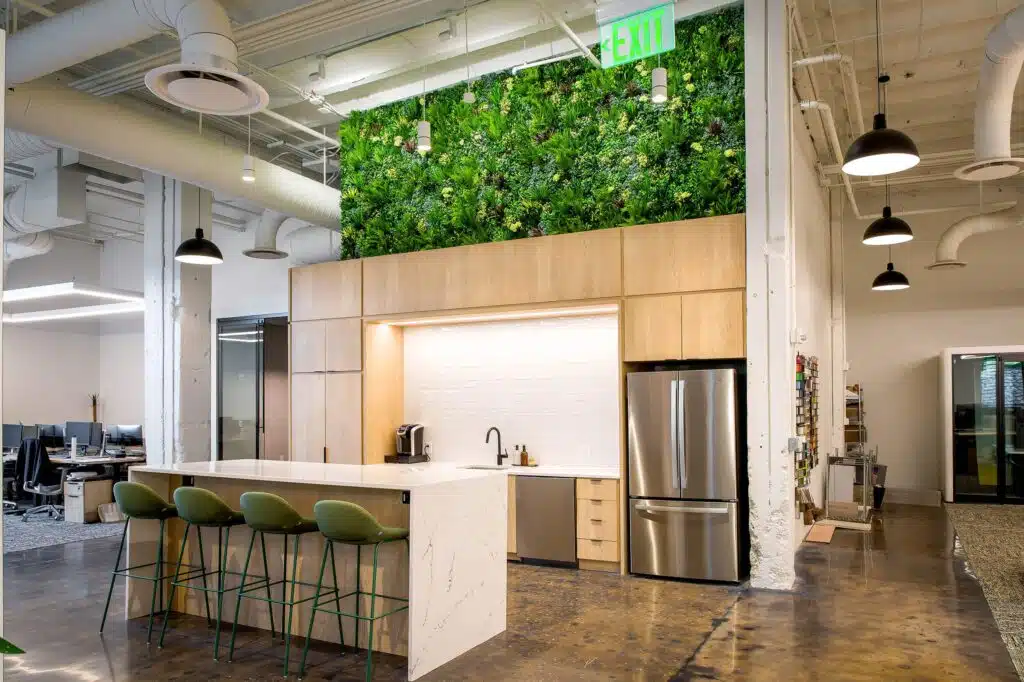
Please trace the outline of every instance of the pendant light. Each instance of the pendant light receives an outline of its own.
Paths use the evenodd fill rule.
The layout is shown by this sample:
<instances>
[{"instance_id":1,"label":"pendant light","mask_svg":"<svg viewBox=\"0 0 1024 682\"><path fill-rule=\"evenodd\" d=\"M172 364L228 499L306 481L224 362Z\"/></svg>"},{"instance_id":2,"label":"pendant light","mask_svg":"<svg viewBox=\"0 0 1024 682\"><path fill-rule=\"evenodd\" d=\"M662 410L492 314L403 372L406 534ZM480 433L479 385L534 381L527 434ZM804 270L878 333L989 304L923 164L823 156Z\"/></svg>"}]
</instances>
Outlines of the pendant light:
<instances>
[{"instance_id":1,"label":"pendant light","mask_svg":"<svg viewBox=\"0 0 1024 682\"><path fill-rule=\"evenodd\" d=\"M430 121L426 119L426 100L425 81L424 81L422 101L422 117L417 126L417 149L421 154L425 154L432 149L431 130L431 126Z\"/></svg>"},{"instance_id":2,"label":"pendant light","mask_svg":"<svg viewBox=\"0 0 1024 682\"><path fill-rule=\"evenodd\" d=\"M888 178L886 177L885 185L886 201L882 217L872 222L864 233L862 240L862 244L874 246L878 245L885 246L911 241L914 237L912 230L907 222L897 217L893 217L890 205Z\"/></svg>"},{"instance_id":3,"label":"pendant light","mask_svg":"<svg viewBox=\"0 0 1024 682\"><path fill-rule=\"evenodd\" d=\"M878 275L873 281L872 286L872 291L890 291L908 289L910 285L908 278L902 273L894 269L891 254L891 246L889 252L889 260L886 270Z\"/></svg>"},{"instance_id":4,"label":"pendant light","mask_svg":"<svg viewBox=\"0 0 1024 682\"><path fill-rule=\"evenodd\" d=\"M223 262L223 255L217 246L212 241L205 239L203 228L196 228L194 237L184 240L176 250L174 258L178 262L195 265L215 265ZM201 222L201 201L200 190L196 187L197 199L197 222Z\"/></svg>"},{"instance_id":5,"label":"pendant light","mask_svg":"<svg viewBox=\"0 0 1024 682\"><path fill-rule=\"evenodd\" d=\"M659 66L652 70L652 89L651 102L657 104L661 104L666 102L668 98L667 75L667 69Z\"/></svg>"},{"instance_id":6,"label":"pendant light","mask_svg":"<svg viewBox=\"0 0 1024 682\"><path fill-rule=\"evenodd\" d=\"M241 179L247 183L254 183L256 179L253 158L251 155L251 116L248 117L247 142L247 152L243 157L242 172Z\"/></svg>"},{"instance_id":7,"label":"pendant light","mask_svg":"<svg viewBox=\"0 0 1024 682\"><path fill-rule=\"evenodd\" d=\"M884 86L889 80L889 76L882 73L880 11L880 0L876 0L876 57L877 87L876 92L878 111L874 117L872 130L865 133L856 139L847 150L842 168L843 172L855 176L875 176L892 174L912 168L919 163L920 157L916 146L910 137L900 131L887 128L884 97Z\"/></svg>"}]
</instances>

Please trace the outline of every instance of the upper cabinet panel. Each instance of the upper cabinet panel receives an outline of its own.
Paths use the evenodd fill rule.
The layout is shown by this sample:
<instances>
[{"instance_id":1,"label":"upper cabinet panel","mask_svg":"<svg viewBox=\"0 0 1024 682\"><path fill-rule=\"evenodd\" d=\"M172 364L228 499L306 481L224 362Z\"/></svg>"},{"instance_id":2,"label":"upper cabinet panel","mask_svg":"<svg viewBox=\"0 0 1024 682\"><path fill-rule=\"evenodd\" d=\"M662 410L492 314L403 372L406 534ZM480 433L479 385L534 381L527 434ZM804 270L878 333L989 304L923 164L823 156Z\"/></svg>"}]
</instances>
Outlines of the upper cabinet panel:
<instances>
[{"instance_id":1,"label":"upper cabinet panel","mask_svg":"<svg viewBox=\"0 0 1024 682\"><path fill-rule=\"evenodd\" d=\"M744 288L745 284L745 215L740 214L693 220L623 228L624 271L624 294L628 296L667 293Z\"/></svg>"},{"instance_id":2,"label":"upper cabinet panel","mask_svg":"<svg viewBox=\"0 0 1024 682\"><path fill-rule=\"evenodd\" d=\"M297 321L354 317L362 315L361 300L362 260L349 261L336 261L290 269L291 291L290 321Z\"/></svg>"},{"instance_id":3,"label":"upper cabinet panel","mask_svg":"<svg viewBox=\"0 0 1024 682\"><path fill-rule=\"evenodd\" d=\"M622 296L621 230L608 229L579 233L516 240L364 259L364 316L447 310L492 306L608 298Z\"/></svg>"}]
</instances>

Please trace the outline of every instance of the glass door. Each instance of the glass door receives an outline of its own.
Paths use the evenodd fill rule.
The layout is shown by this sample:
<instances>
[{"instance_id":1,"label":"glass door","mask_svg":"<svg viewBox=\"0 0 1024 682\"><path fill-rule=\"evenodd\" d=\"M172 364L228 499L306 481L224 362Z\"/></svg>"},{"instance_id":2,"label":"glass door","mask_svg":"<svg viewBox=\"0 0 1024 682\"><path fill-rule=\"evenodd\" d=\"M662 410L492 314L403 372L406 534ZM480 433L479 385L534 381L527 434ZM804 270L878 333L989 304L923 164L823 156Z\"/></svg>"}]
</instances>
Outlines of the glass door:
<instances>
[{"instance_id":1,"label":"glass door","mask_svg":"<svg viewBox=\"0 0 1024 682\"><path fill-rule=\"evenodd\" d=\"M1024 355L980 355L966 354L953 357L953 430L954 500L958 502L1024 502Z\"/></svg>"},{"instance_id":2,"label":"glass door","mask_svg":"<svg viewBox=\"0 0 1024 682\"><path fill-rule=\"evenodd\" d=\"M260 445L263 405L263 349L264 323L262 319L241 321L218 321L218 451L220 460L260 459Z\"/></svg>"}]
</instances>

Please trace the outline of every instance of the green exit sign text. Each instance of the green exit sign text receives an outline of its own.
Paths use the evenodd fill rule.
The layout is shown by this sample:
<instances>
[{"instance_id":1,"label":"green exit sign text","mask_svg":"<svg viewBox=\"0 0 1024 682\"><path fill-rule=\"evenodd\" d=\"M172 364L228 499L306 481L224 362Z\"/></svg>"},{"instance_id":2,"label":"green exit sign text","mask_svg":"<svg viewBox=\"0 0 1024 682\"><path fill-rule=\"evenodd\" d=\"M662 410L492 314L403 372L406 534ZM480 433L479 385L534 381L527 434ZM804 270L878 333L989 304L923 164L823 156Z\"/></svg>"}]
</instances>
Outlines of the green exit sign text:
<instances>
[{"instance_id":1,"label":"green exit sign text","mask_svg":"<svg viewBox=\"0 0 1024 682\"><path fill-rule=\"evenodd\" d=\"M620 18L600 26L600 51L603 68L610 68L675 49L675 20L674 3L669 3L635 14Z\"/></svg>"}]
</instances>

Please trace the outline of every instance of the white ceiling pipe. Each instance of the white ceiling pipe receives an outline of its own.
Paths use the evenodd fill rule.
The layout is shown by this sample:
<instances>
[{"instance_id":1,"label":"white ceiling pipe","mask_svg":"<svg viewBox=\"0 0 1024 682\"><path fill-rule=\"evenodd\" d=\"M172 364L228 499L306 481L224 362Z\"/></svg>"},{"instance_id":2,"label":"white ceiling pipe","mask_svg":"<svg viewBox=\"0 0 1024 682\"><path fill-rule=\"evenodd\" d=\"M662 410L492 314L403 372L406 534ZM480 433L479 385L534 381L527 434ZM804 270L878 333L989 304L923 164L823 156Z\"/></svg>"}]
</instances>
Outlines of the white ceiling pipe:
<instances>
[{"instance_id":1,"label":"white ceiling pipe","mask_svg":"<svg viewBox=\"0 0 1024 682\"><path fill-rule=\"evenodd\" d=\"M295 230L284 238L288 246L291 256L291 263L296 266L308 265L337 260L340 252L340 233L336 230L329 230L314 226L307 226Z\"/></svg>"},{"instance_id":2,"label":"white ceiling pipe","mask_svg":"<svg viewBox=\"0 0 1024 682\"><path fill-rule=\"evenodd\" d=\"M115 98L99 98L50 82L34 82L9 90L6 99L6 124L18 130L41 136L63 145L194 184L228 196L248 199L260 205L317 225L336 227L340 220L340 192L325 185L260 159L254 159L258 182L250 184L241 180L241 169L245 151L216 142L180 125L152 117L116 103Z\"/></svg>"},{"instance_id":3,"label":"white ceiling pipe","mask_svg":"<svg viewBox=\"0 0 1024 682\"><path fill-rule=\"evenodd\" d=\"M974 138L975 144L975 161L956 171L956 176L961 179L979 181L1010 177L1020 171L1024 160L1011 157L1011 123L1014 92L1024 61L1024 8L1018 7L1007 14L988 34L976 97Z\"/></svg>"},{"instance_id":4,"label":"white ceiling pipe","mask_svg":"<svg viewBox=\"0 0 1024 682\"><path fill-rule=\"evenodd\" d=\"M866 132L862 108L853 60L849 56L838 53L829 53L796 60L792 63L793 68L808 68L817 64L832 62L839 62L841 71L846 78L846 84L851 94L855 111L850 112L850 117L856 126L858 136Z\"/></svg>"},{"instance_id":5,"label":"white ceiling pipe","mask_svg":"<svg viewBox=\"0 0 1024 682\"><path fill-rule=\"evenodd\" d=\"M52 250L54 246L54 239L51 232L40 232L33 234L28 234L13 238L4 240L4 264L14 261L45 254Z\"/></svg>"},{"instance_id":6,"label":"white ceiling pipe","mask_svg":"<svg viewBox=\"0 0 1024 682\"><path fill-rule=\"evenodd\" d=\"M288 216L272 210L266 210L259 218L252 221L252 230L255 234L254 248L243 251L243 254L249 257L259 259L279 259L288 257L288 253L277 248L277 235L283 224L288 220Z\"/></svg>"},{"instance_id":7,"label":"white ceiling pipe","mask_svg":"<svg viewBox=\"0 0 1024 682\"><path fill-rule=\"evenodd\" d=\"M59 146L39 137L7 128L4 132L4 162L13 163L58 150Z\"/></svg>"},{"instance_id":8,"label":"white ceiling pipe","mask_svg":"<svg viewBox=\"0 0 1024 682\"><path fill-rule=\"evenodd\" d=\"M75 8L29 26L8 37L6 75L8 85L24 83L143 40L168 29L176 30L181 43L182 61L237 70L237 51L227 14L215 0L92 0Z\"/></svg>"},{"instance_id":9,"label":"white ceiling pipe","mask_svg":"<svg viewBox=\"0 0 1024 682\"><path fill-rule=\"evenodd\" d=\"M983 214L970 216L954 223L940 238L936 248L935 262L927 266L928 270L937 269L953 269L965 267L966 263L958 259L958 250L963 241L974 235L1017 227L1024 223L1024 216L1015 207L999 211Z\"/></svg>"},{"instance_id":10,"label":"white ceiling pipe","mask_svg":"<svg viewBox=\"0 0 1024 682\"><path fill-rule=\"evenodd\" d=\"M798 104L802 110L817 110L821 112L830 145L835 158L842 160L844 152L839 140L834 118L830 107L827 103L819 101L802 101ZM848 175L844 173L842 179L846 193L855 217L860 219L862 216L856 201L852 184Z\"/></svg>"}]
</instances>

